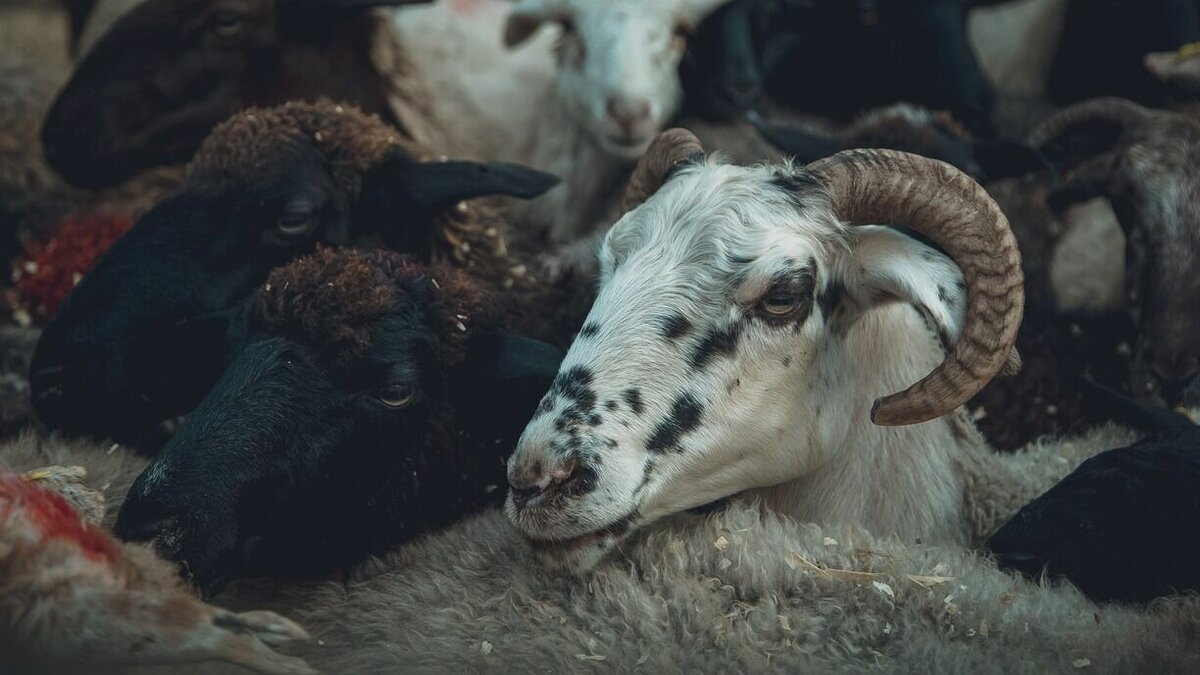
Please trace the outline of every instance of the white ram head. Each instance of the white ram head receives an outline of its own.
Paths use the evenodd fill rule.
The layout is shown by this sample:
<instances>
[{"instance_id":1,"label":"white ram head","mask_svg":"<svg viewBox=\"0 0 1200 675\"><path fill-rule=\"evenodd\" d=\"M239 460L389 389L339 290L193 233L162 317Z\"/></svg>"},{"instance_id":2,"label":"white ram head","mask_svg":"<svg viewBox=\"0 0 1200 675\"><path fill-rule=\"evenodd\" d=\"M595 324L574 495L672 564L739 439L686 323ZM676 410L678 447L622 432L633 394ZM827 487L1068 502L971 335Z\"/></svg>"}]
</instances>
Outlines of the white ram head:
<instances>
[{"instance_id":1,"label":"white ram head","mask_svg":"<svg viewBox=\"0 0 1200 675\"><path fill-rule=\"evenodd\" d=\"M803 482L805 487L779 498L783 509L797 516L820 521L849 519L898 536L960 538L962 493L955 481L954 450L966 444L959 429L942 417L976 393L1009 360L1024 302L1019 254L1007 221L981 187L947 164L892 151L848 151L804 168L789 165L740 167L706 157L692 134L672 129L653 142L631 180L625 216L609 231L601 252L602 274L598 298L549 391L510 458L508 515L551 565L577 569L589 567L635 526L751 488ZM884 221L909 227L934 242L930 245L890 227L852 225Z\"/></svg>"}]
</instances>

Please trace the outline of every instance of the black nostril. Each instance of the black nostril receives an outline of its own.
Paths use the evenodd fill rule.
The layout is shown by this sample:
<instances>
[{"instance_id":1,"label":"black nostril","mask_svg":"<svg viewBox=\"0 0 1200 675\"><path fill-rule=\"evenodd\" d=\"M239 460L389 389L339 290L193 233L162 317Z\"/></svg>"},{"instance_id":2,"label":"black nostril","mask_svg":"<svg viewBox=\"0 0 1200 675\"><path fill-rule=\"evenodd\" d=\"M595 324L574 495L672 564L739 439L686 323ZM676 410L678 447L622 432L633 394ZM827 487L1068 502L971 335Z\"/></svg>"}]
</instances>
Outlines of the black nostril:
<instances>
[{"instance_id":1,"label":"black nostril","mask_svg":"<svg viewBox=\"0 0 1200 675\"><path fill-rule=\"evenodd\" d=\"M573 458L547 471L544 470L541 462L536 462L526 471L511 475L509 479L511 496L515 506L521 507L539 498L546 498L560 492L570 492L569 487L576 482L579 461Z\"/></svg>"}]
</instances>

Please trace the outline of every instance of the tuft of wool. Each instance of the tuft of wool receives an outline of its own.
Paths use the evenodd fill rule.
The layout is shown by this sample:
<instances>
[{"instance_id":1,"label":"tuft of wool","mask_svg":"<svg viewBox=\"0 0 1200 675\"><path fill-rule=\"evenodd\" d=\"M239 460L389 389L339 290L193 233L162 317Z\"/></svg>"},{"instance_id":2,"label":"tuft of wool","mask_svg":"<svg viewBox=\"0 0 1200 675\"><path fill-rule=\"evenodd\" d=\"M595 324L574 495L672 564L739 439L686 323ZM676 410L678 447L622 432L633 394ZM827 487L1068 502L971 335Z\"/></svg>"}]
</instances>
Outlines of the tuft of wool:
<instances>
[{"instance_id":1,"label":"tuft of wool","mask_svg":"<svg viewBox=\"0 0 1200 675\"><path fill-rule=\"evenodd\" d=\"M53 236L46 240L27 243L24 257L15 263L12 274L17 291L14 309L24 309L35 321L42 322L54 315L78 282L96 263L108 248L132 227L134 221L128 215L104 212L71 215L63 220Z\"/></svg>"}]
</instances>

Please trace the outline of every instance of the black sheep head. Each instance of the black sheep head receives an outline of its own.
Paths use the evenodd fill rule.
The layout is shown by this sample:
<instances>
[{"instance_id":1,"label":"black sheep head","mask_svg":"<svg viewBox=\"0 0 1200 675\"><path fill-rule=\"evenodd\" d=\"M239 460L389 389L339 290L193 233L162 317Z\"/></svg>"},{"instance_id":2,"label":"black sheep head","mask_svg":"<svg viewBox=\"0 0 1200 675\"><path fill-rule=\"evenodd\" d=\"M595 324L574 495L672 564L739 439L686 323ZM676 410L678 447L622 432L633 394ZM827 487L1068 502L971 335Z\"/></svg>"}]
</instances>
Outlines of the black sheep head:
<instances>
[{"instance_id":1,"label":"black sheep head","mask_svg":"<svg viewBox=\"0 0 1200 675\"><path fill-rule=\"evenodd\" d=\"M362 10L374 6L413 4L430 0L146 0L120 18L82 60L50 110L43 125L42 140L48 162L71 183L92 188L113 185L149 167L186 162L215 125L244 108L306 98L328 97L346 101L380 114L387 110L384 93L366 52L373 37L372 17Z\"/></svg>"},{"instance_id":2,"label":"black sheep head","mask_svg":"<svg viewBox=\"0 0 1200 675\"><path fill-rule=\"evenodd\" d=\"M558 367L560 353L532 340L502 337L491 329L490 304L460 273L441 267L426 267L396 253L322 250L274 272L255 298L248 343L179 431L133 485L119 515L116 532L127 540L153 540L161 554L178 561L197 587L211 592L231 578L252 573L315 573L356 560L453 520L504 495L504 458Z\"/></svg>"},{"instance_id":3,"label":"black sheep head","mask_svg":"<svg viewBox=\"0 0 1200 675\"><path fill-rule=\"evenodd\" d=\"M539 195L557 182L550 175L506 163L418 162L394 132L379 120L330 102L288 104L274 109L244 111L214 131L197 154L182 189L152 209L112 248L74 290L40 338L31 369L31 392L35 410L48 428L130 441L162 420L189 411L221 372L230 343L235 347L242 327L236 310L271 269L314 250L318 244L337 246L380 237L394 249L427 254L435 225L458 201L488 194L503 194L526 198Z\"/></svg>"}]
</instances>

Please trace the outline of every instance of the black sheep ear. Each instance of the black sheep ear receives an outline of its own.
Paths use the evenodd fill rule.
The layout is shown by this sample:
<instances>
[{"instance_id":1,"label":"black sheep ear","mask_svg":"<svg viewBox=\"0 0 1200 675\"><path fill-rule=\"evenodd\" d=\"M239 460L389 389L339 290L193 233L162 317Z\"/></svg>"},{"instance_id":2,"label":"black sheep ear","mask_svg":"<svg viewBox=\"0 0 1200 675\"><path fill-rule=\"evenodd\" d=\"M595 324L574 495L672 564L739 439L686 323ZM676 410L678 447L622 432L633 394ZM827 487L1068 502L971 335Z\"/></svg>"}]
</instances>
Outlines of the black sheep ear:
<instances>
[{"instance_id":1,"label":"black sheep ear","mask_svg":"<svg viewBox=\"0 0 1200 675\"><path fill-rule=\"evenodd\" d=\"M426 252L431 228L436 217L462 201L488 195L502 195L528 199L542 195L559 183L559 179L551 174L515 164L500 162L481 163L468 161L418 162L397 153L366 173L358 204L356 222L363 222L381 234L388 246L394 249L422 254Z\"/></svg>"},{"instance_id":2,"label":"black sheep ear","mask_svg":"<svg viewBox=\"0 0 1200 675\"><path fill-rule=\"evenodd\" d=\"M558 348L530 338L511 336L490 335L477 337L469 345L467 359L459 367L455 390L460 392L459 410L472 411L470 420L463 421L474 433L510 444L514 443L532 416L538 404L552 384L564 355Z\"/></svg>"}]
</instances>

